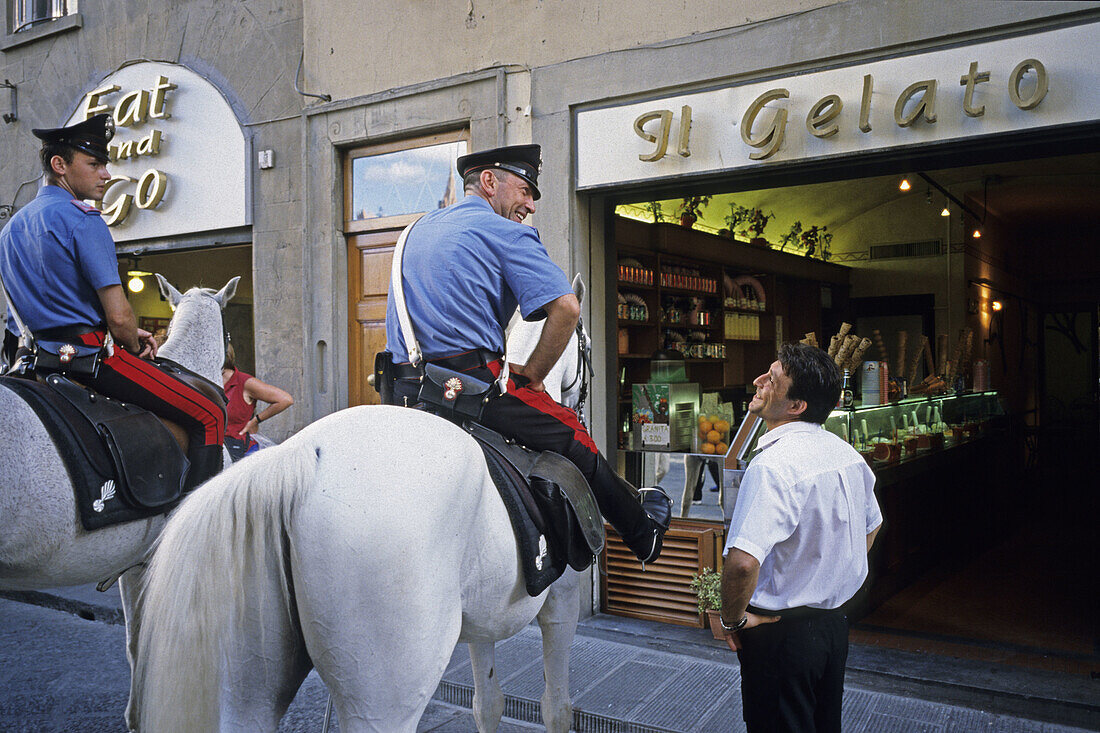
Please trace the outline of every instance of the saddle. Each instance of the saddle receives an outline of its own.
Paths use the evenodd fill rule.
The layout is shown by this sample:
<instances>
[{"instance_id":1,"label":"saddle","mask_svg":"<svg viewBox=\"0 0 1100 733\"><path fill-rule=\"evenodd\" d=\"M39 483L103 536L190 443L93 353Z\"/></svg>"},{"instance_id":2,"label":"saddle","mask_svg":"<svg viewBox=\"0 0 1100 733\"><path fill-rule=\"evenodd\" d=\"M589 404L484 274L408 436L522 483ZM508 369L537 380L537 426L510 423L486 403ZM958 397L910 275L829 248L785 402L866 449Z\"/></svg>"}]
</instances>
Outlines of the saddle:
<instances>
[{"instance_id":1,"label":"saddle","mask_svg":"<svg viewBox=\"0 0 1100 733\"><path fill-rule=\"evenodd\" d=\"M536 452L507 441L498 433L468 420L462 426L482 448L490 474L507 509L516 538L527 592L532 597L537 596L562 575L567 565L578 571L586 569L603 548L605 536L601 516L590 487L582 474L568 459L551 452Z\"/></svg>"},{"instance_id":2,"label":"saddle","mask_svg":"<svg viewBox=\"0 0 1100 733\"><path fill-rule=\"evenodd\" d=\"M169 512L183 497L183 483L190 464L171 433L156 416L139 407L103 396L70 380L61 374L49 374L43 383L27 377L0 376L0 385L22 398L41 420L62 458L73 486L82 526L88 531ZM168 362L167 366L178 374L183 368Z\"/></svg>"}]
</instances>

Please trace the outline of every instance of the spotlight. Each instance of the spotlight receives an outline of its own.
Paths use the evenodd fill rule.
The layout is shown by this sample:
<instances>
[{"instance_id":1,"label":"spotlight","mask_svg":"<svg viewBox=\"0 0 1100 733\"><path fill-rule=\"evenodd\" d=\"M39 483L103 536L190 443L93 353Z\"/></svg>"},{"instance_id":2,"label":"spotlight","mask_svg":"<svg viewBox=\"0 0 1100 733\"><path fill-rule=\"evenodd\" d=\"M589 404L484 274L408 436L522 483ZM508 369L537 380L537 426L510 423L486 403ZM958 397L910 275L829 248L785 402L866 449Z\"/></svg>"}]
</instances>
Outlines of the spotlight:
<instances>
[{"instance_id":1,"label":"spotlight","mask_svg":"<svg viewBox=\"0 0 1100 733\"><path fill-rule=\"evenodd\" d=\"M911 189L911 185L908 179L903 178L899 184L899 190L903 191L908 191Z\"/></svg>"},{"instance_id":2,"label":"spotlight","mask_svg":"<svg viewBox=\"0 0 1100 733\"><path fill-rule=\"evenodd\" d=\"M941 210L940 215L942 217L948 217L950 216L950 212L949 207L945 205L943 209Z\"/></svg>"},{"instance_id":3,"label":"spotlight","mask_svg":"<svg viewBox=\"0 0 1100 733\"><path fill-rule=\"evenodd\" d=\"M991 307L993 311L998 311L1002 310L1003 306L1002 302L998 300L991 301Z\"/></svg>"},{"instance_id":4,"label":"spotlight","mask_svg":"<svg viewBox=\"0 0 1100 733\"><path fill-rule=\"evenodd\" d=\"M972 234L973 238L977 239L981 238L982 235L980 229L975 229Z\"/></svg>"}]
</instances>

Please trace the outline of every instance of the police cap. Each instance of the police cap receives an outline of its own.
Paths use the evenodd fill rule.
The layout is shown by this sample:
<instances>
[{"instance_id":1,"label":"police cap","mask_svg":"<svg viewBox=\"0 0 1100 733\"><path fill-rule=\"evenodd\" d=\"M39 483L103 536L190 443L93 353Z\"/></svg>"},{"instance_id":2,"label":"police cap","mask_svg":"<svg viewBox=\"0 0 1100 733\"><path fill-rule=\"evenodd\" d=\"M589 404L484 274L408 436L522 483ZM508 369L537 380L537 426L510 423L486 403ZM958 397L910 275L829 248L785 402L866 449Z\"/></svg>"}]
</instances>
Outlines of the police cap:
<instances>
[{"instance_id":1,"label":"police cap","mask_svg":"<svg viewBox=\"0 0 1100 733\"><path fill-rule=\"evenodd\" d=\"M105 163L109 161L107 145L114 135L114 121L110 114L102 113L76 124L65 127L50 129L33 129L32 133L46 143L58 143L68 145L92 156Z\"/></svg>"},{"instance_id":2,"label":"police cap","mask_svg":"<svg viewBox=\"0 0 1100 733\"><path fill-rule=\"evenodd\" d=\"M531 186L534 200L538 200L541 195L536 181L541 170L541 147L535 144L509 146L468 154L457 159L457 171L463 179L468 173L482 169L493 168L507 171L521 178Z\"/></svg>"}]
</instances>

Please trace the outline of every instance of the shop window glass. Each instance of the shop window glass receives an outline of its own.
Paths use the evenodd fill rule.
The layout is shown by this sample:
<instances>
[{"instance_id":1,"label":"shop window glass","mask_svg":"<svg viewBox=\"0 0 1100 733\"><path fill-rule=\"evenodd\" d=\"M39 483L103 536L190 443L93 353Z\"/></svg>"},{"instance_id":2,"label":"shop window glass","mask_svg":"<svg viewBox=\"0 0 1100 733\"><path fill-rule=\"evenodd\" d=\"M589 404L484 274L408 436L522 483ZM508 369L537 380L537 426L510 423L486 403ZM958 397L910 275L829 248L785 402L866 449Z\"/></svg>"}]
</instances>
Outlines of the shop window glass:
<instances>
[{"instance_id":1,"label":"shop window glass","mask_svg":"<svg viewBox=\"0 0 1100 733\"><path fill-rule=\"evenodd\" d=\"M23 31L78 12L78 0L9 0L10 14L12 34Z\"/></svg>"},{"instance_id":2,"label":"shop window glass","mask_svg":"<svg viewBox=\"0 0 1100 733\"><path fill-rule=\"evenodd\" d=\"M450 142L359 157L351 161L351 220L360 221L420 213L443 207L462 197L462 184L455 169L457 157L466 154L467 144L464 140Z\"/></svg>"}]
</instances>

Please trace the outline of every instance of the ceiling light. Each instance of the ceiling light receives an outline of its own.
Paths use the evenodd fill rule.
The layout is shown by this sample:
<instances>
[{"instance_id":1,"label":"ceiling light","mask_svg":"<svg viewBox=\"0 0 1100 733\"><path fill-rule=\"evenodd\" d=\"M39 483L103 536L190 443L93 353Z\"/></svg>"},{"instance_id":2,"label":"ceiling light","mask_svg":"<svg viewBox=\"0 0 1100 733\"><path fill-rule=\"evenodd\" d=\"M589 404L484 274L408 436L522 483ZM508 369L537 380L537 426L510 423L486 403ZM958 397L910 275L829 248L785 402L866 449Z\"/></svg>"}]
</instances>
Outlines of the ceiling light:
<instances>
[{"instance_id":1,"label":"ceiling light","mask_svg":"<svg viewBox=\"0 0 1100 733\"><path fill-rule=\"evenodd\" d=\"M1002 310L1003 306L1002 302L998 300L991 301L991 307L993 311L998 311Z\"/></svg>"},{"instance_id":2,"label":"ceiling light","mask_svg":"<svg viewBox=\"0 0 1100 733\"><path fill-rule=\"evenodd\" d=\"M950 216L950 212L949 208L946 204L943 209L942 209L940 213L941 217L948 217Z\"/></svg>"},{"instance_id":3,"label":"ceiling light","mask_svg":"<svg viewBox=\"0 0 1100 733\"><path fill-rule=\"evenodd\" d=\"M973 238L977 239L981 238L982 234L980 229L975 229L972 234Z\"/></svg>"},{"instance_id":4,"label":"ceiling light","mask_svg":"<svg viewBox=\"0 0 1100 733\"><path fill-rule=\"evenodd\" d=\"M129 290L134 293L140 293L144 288L144 283L140 276L132 276L128 283Z\"/></svg>"},{"instance_id":5,"label":"ceiling light","mask_svg":"<svg viewBox=\"0 0 1100 733\"><path fill-rule=\"evenodd\" d=\"M908 179L903 178L899 184L899 190L904 191L908 191L911 189L911 185Z\"/></svg>"}]
</instances>

